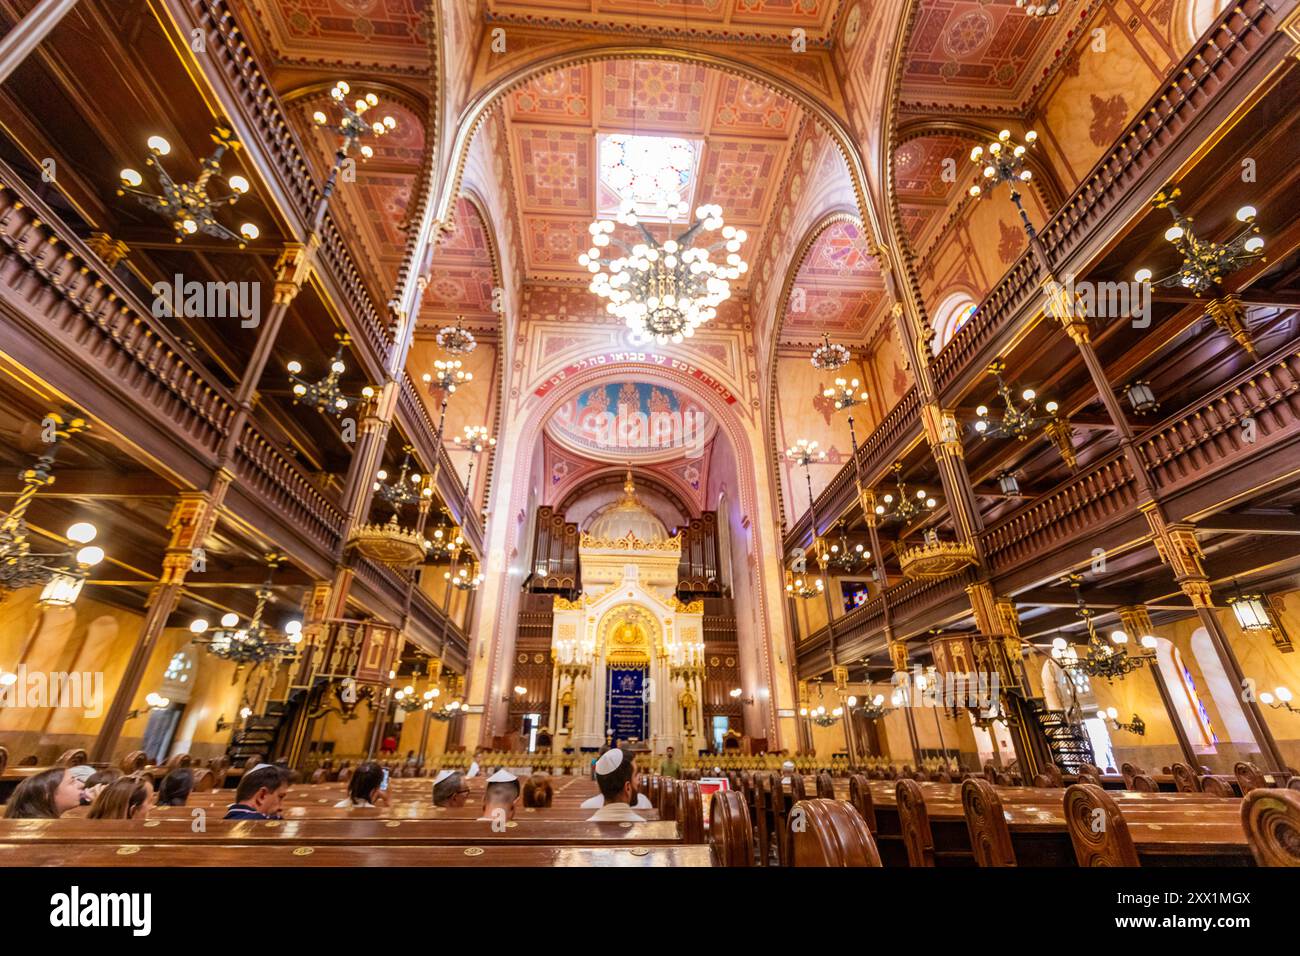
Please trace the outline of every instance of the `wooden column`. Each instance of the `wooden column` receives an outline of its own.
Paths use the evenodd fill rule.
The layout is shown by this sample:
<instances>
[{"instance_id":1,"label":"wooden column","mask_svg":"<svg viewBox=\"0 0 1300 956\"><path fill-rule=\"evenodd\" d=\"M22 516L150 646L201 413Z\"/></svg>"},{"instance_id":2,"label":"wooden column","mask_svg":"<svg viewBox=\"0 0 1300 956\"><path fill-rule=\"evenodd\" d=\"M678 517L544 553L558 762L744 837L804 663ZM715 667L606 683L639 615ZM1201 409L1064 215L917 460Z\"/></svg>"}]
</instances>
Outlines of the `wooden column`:
<instances>
[{"instance_id":1,"label":"wooden column","mask_svg":"<svg viewBox=\"0 0 1300 956\"><path fill-rule=\"evenodd\" d=\"M133 700L141 684L158 639L178 601L185 578L193 563L195 550L208 536L216 519L217 507L208 494L201 492L184 492L175 506L167 526L171 536L163 561L162 575L150 594L146 616L120 682L90 753L91 763L109 762L112 758Z\"/></svg>"}]
</instances>

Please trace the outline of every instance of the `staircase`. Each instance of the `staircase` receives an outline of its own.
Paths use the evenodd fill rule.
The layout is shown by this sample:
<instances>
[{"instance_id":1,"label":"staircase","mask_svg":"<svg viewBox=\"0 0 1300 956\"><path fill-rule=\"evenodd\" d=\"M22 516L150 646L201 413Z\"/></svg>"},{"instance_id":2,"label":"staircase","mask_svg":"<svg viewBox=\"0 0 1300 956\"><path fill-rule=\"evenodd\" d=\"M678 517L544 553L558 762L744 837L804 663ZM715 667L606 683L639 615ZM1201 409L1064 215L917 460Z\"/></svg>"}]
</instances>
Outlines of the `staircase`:
<instances>
[{"instance_id":1,"label":"staircase","mask_svg":"<svg viewBox=\"0 0 1300 956\"><path fill-rule=\"evenodd\" d=\"M1081 725L1069 723L1065 711L1045 710L1035 710L1035 716L1047 742L1054 762L1065 773L1078 773L1084 764L1094 763L1094 757L1089 738Z\"/></svg>"},{"instance_id":2,"label":"staircase","mask_svg":"<svg viewBox=\"0 0 1300 956\"><path fill-rule=\"evenodd\" d=\"M227 754L233 766L240 766L251 757L262 755L263 759L269 761L275 757L275 745L287 708L287 703L283 701L269 701L265 713L257 716L250 716L244 723L243 729L234 733Z\"/></svg>"}]
</instances>

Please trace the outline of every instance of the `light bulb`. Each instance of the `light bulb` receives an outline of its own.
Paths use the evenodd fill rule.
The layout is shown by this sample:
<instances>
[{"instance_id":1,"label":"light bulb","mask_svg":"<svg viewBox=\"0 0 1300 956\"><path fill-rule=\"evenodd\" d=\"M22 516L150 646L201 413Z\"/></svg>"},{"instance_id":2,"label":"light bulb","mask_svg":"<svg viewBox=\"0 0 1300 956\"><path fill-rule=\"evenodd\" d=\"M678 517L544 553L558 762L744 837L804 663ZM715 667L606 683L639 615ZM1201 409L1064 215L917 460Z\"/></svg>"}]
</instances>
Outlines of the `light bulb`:
<instances>
[{"instance_id":1,"label":"light bulb","mask_svg":"<svg viewBox=\"0 0 1300 956\"><path fill-rule=\"evenodd\" d=\"M1114 706L1107 708L1106 713L1109 718L1113 720L1116 720L1118 716L1118 711Z\"/></svg>"},{"instance_id":2,"label":"light bulb","mask_svg":"<svg viewBox=\"0 0 1300 956\"><path fill-rule=\"evenodd\" d=\"M1183 237L1184 231L1182 227L1178 225L1174 225L1167 229L1164 235L1165 239L1171 242L1175 242Z\"/></svg>"},{"instance_id":3,"label":"light bulb","mask_svg":"<svg viewBox=\"0 0 1300 956\"><path fill-rule=\"evenodd\" d=\"M93 540L97 533L94 525L88 522L77 522L70 526L66 532L66 536L72 541L79 544L87 544Z\"/></svg>"},{"instance_id":4,"label":"light bulb","mask_svg":"<svg viewBox=\"0 0 1300 956\"><path fill-rule=\"evenodd\" d=\"M160 155L167 155L171 148L169 142L161 136L156 135L148 138L147 143L148 147Z\"/></svg>"},{"instance_id":5,"label":"light bulb","mask_svg":"<svg viewBox=\"0 0 1300 956\"><path fill-rule=\"evenodd\" d=\"M79 565L92 566L96 565L102 561L105 555L103 549L97 546L92 545L80 549L76 554L76 560Z\"/></svg>"},{"instance_id":6,"label":"light bulb","mask_svg":"<svg viewBox=\"0 0 1300 956\"><path fill-rule=\"evenodd\" d=\"M240 175L233 175L228 178L228 184L233 191L240 194L244 194L250 189L250 185L247 179Z\"/></svg>"},{"instance_id":7,"label":"light bulb","mask_svg":"<svg viewBox=\"0 0 1300 956\"><path fill-rule=\"evenodd\" d=\"M245 239L250 241L255 240L260 236L260 230L256 225L250 222L245 222L240 227L240 233Z\"/></svg>"},{"instance_id":8,"label":"light bulb","mask_svg":"<svg viewBox=\"0 0 1300 956\"><path fill-rule=\"evenodd\" d=\"M1140 643L1143 648L1150 650L1156 649L1158 641L1153 635L1145 635L1141 637Z\"/></svg>"},{"instance_id":9,"label":"light bulb","mask_svg":"<svg viewBox=\"0 0 1300 956\"><path fill-rule=\"evenodd\" d=\"M121 180L127 185L133 187L139 187L142 183L142 177L140 173L134 169L130 168L124 168L120 173Z\"/></svg>"},{"instance_id":10,"label":"light bulb","mask_svg":"<svg viewBox=\"0 0 1300 956\"><path fill-rule=\"evenodd\" d=\"M196 618L189 624L189 630L196 635L204 633L208 628L209 624L207 620L202 618Z\"/></svg>"},{"instance_id":11,"label":"light bulb","mask_svg":"<svg viewBox=\"0 0 1300 956\"><path fill-rule=\"evenodd\" d=\"M1262 249L1265 243L1263 238L1258 236L1253 236L1244 243L1243 247L1246 252L1254 253Z\"/></svg>"},{"instance_id":12,"label":"light bulb","mask_svg":"<svg viewBox=\"0 0 1300 956\"><path fill-rule=\"evenodd\" d=\"M1111 633L1110 637L1113 642L1118 645L1122 645L1128 643L1128 636L1123 630L1116 630Z\"/></svg>"},{"instance_id":13,"label":"light bulb","mask_svg":"<svg viewBox=\"0 0 1300 956\"><path fill-rule=\"evenodd\" d=\"M1143 283L1151 281L1153 274L1151 269L1147 268L1141 268L1135 273L1134 278L1138 283Z\"/></svg>"},{"instance_id":14,"label":"light bulb","mask_svg":"<svg viewBox=\"0 0 1300 956\"><path fill-rule=\"evenodd\" d=\"M1255 218L1257 213L1256 208L1250 205L1244 205L1236 211L1236 218L1243 223Z\"/></svg>"},{"instance_id":15,"label":"light bulb","mask_svg":"<svg viewBox=\"0 0 1300 956\"><path fill-rule=\"evenodd\" d=\"M230 612L223 615L220 621L222 627L229 628L236 626L238 623L238 615L232 612Z\"/></svg>"},{"instance_id":16,"label":"light bulb","mask_svg":"<svg viewBox=\"0 0 1300 956\"><path fill-rule=\"evenodd\" d=\"M1275 689L1275 693L1278 699L1284 702L1289 702L1294 698L1292 693L1286 686L1280 686Z\"/></svg>"}]
</instances>

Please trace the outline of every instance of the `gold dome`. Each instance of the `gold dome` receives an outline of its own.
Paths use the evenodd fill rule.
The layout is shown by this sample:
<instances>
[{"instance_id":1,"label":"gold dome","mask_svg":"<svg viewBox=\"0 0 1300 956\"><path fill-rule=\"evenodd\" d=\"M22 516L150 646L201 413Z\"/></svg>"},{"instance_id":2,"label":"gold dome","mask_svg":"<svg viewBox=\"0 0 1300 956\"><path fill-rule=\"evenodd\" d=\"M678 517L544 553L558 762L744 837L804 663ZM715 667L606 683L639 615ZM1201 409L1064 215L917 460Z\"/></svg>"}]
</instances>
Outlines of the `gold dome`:
<instances>
[{"instance_id":1,"label":"gold dome","mask_svg":"<svg viewBox=\"0 0 1300 956\"><path fill-rule=\"evenodd\" d=\"M631 536L644 543L660 542L668 539L667 530L661 520L657 517L642 503L637 495L631 471L628 470L623 488L624 494L618 502L599 513L592 522L587 531L591 538L604 541L614 541Z\"/></svg>"}]
</instances>

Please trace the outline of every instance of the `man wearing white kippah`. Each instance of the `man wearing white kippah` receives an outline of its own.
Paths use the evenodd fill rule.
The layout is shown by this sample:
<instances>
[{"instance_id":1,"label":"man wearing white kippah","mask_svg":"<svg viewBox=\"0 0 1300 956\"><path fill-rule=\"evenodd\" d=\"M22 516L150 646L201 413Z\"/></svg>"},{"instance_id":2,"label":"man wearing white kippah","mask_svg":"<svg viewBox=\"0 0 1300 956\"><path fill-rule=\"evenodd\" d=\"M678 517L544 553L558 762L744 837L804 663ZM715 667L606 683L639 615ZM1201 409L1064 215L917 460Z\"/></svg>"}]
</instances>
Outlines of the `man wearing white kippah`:
<instances>
[{"instance_id":1,"label":"man wearing white kippah","mask_svg":"<svg viewBox=\"0 0 1300 956\"><path fill-rule=\"evenodd\" d=\"M596 778L604 804L589 818L589 822L644 822L644 818L635 812L632 806L637 797L635 760L634 755L620 748L613 748L601 756L595 765Z\"/></svg>"},{"instance_id":2,"label":"man wearing white kippah","mask_svg":"<svg viewBox=\"0 0 1300 956\"><path fill-rule=\"evenodd\" d=\"M512 820L521 789L517 777L506 770L502 769L487 778L485 782L483 813L479 821L502 822Z\"/></svg>"}]
</instances>

